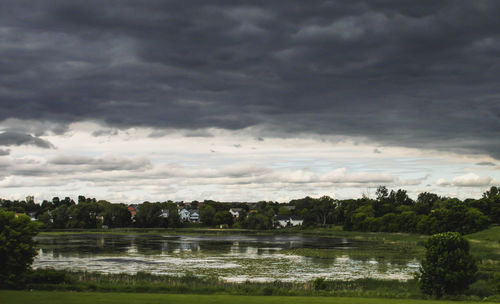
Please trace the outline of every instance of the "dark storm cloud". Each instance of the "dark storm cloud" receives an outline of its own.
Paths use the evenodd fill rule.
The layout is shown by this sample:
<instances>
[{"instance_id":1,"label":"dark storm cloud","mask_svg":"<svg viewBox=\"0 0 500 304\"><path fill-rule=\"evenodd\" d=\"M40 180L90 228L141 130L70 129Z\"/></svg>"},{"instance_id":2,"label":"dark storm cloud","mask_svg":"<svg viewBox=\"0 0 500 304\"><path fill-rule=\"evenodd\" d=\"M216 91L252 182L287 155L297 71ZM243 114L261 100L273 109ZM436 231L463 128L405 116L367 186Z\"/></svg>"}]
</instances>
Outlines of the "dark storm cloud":
<instances>
[{"instance_id":1,"label":"dark storm cloud","mask_svg":"<svg viewBox=\"0 0 500 304\"><path fill-rule=\"evenodd\" d=\"M51 143L47 141L37 137L27 134L15 132L4 132L0 134L0 146L13 146L30 145L40 147L40 148L51 149L55 148Z\"/></svg>"},{"instance_id":2,"label":"dark storm cloud","mask_svg":"<svg viewBox=\"0 0 500 304\"><path fill-rule=\"evenodd\" d=\"M10 155L10 150L8 149L0 149L0 156L3 156Z\"/></svg>"},{"instance_id":3,"label":"dark storm cloud","mask_svg":"<svg viewBox=\"0 0 500 304\"><path fill-rule=\"evenodd\" d=\"M236 129L259 125L261 130L271 130L276 134L291 136L303 132L366 137L382 144L429 148L466 153L486 153L500 160L500 102L500 85L498 75L500 64L500 3L495 1L294 1L217 2L213 1L26 1L2 1L0 11L0 119L14 118L53 121L61 124L85 120L101 121L112 127L147 126L159 129L182 128L197 130L209 127Z\"/></svg>"}]
</instances>

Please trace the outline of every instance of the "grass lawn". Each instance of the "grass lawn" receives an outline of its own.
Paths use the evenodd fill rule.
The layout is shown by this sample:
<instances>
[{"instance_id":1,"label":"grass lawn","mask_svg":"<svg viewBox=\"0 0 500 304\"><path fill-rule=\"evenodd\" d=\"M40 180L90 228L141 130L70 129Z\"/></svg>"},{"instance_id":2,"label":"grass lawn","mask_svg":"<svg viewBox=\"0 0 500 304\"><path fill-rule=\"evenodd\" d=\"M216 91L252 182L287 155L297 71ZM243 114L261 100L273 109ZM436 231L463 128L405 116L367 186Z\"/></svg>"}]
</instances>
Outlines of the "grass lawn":
<instances>
[{"instance_id":1,"label":"grass lawn","mask_svg":"<svg viewBox=\"0 0 500 304\"><path fill-rule=\"evenodd\" d=\"M12 291L0 290L0 303L7 304L27 304L31 303L42 304L78 304L82 303L105 304L161 304L166 304L170 303L181 304L187 303L206 304L222 304L226 303L231 304L250 304L254 303L259 304L279 304L283 303L292 304L320 304L324 303L341 304L409 304L457 303L456 301L442 301L399 299L373 298L311 297L291 297L269 296L240 296L218 295L183 295L161 294L122 293L74 292L36 291ZM457 302L459 303L489 303L487 302L464 302Z\"/></svg>"},{"instance_id":2,"label":"grass lawn","mask_svg":"<svg viewBox=\"0 0 500 304\"><path fill-rule=\"evenodd\" d=\"M479 261L479 269L483 271L490 272L500 272L500 226L494 226L489 229L464 236L470 241L471 251L472 255Z\"/></svg>"}]
</instances>

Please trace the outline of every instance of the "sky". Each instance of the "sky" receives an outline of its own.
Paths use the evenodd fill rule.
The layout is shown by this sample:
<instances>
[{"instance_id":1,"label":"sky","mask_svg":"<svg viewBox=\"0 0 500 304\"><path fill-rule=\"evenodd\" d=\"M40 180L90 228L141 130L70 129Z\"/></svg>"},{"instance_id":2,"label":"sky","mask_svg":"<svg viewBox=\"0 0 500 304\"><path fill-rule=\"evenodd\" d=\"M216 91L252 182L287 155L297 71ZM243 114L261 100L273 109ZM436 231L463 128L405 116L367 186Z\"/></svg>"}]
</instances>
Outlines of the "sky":
<instances>
[{"instance_id":1,"label":"sky","mask_svg":"<svg viewBox=\"0 0 500 304\"><path fill-rule=\"evenodd\" d=\"M79 194L118 203L173 200L272 201L286 202L297 197L328 195L337 199L373 196L379 184L392 189L406 189L412 198L425 191L458 198L477 198L491 186L500 184L500 1L488 1L194 1L65 1L0 0L0 198L21 199L34 194L36 202L56 196L77 198Z\"/></svg>"}]
</instances>

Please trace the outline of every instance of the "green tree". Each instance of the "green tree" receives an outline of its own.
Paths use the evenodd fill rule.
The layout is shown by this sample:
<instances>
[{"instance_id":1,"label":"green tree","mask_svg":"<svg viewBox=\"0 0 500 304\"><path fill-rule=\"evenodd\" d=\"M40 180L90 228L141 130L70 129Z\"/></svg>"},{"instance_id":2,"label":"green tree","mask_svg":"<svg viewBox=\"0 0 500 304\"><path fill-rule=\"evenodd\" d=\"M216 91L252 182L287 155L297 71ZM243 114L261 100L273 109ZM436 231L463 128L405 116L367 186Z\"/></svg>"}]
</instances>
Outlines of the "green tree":
<instances>
[{"instance_id":1,"label":"green tree","mask_svg":"<svg viewBox=\"0 0 500 304\"><path fill-rule=\"evenodd\" d=\"M291 213L292 213L290 209L285 207L286 206L280 206L278 210L278 214L283 215L291 215Z\"/></svg>"},{"instance_id":2,"label":"green tree","mask_svg":"<svg viewBox=\"0 0 500 304\"><path fill-rule=\"evenodd\" d=\"M216 213L216 209L208 204L205 203L199 208L200 212L200 217L202 222L207 225L210 226L214 224L214 217Z\"/></svg>"},{"instance_id":3,"label":"green tree","mask_svg":"<svg viewBox=\"0 0 500 304\"><path fill-rule=\"evenodd\" d=\"M439 196L436 194L427 192L419 193L416 203L414 207L415 211L419 214L429 214L435 202L439 200Z\"/></svg>"},{"instance_id":4,"label":"green tree","mask_svg":"<svg viewBox=\"0 0 500 304\"><path fill-rule=\"evenodd\" d=\"M500 188L495 186L492 186L491 188L484 193L483 194L483 198L492 198L500 194Z\"/></svg>"},{"instance_id":5,"label":"green tree","mask_svg":"<svg viewBox=\"0 0 500 304\"><path fill-rule=\"evenodd\" d=\"M327 196L322 196L322 197L318 199L313 208L313 213L317 214L318 222L323 225L325 225L326 224L329 217L333 214L335 207L335 202L331 197Z\"/></svg>"},{"instance_id":6,"label":"green tree","mask_svg":"<svg viewBox=\"0 0 500 304\"><path fill-rule=\"evenodd\" d=\"M384 186L379 186L376 191L377 200L379 200L379 201L388 197L389 193L387 188Z\"/></svg>"},{"instance_id":7,"label":"green tree","mask_svg":"<svg viewBox=\"0 0 500 304\"><path fill-rule=\"evenodd\" d=\"M52 225L52 219L48 211L46 211L38 216L38 220L43 226L43 228L50 228Z\"/></svg>"},{"instance_id":8,"label":"green tree","mask_svg":"<svg viewBox=\"0 0 500 304\"><path fill-rule=\"evenodd\" d=\"M138 227L150 228L155 227L159 227L160 223L161 205L157 203L144 202L143 204L139 205L136 215L136 222Z\"/></svg>"},{"instance_id":9,"label":"green tree","mask_svg":"<svg viewBox=\"0 0 500 304\"><path fill-rule=\"evenodd\" d=\"M0 209L0 287L18 287L22 286L23 277L29 269L34 257L36 256L35 245L33 238L38 232L39 225L35 222L32 222L28 216L22 215L16 216L14 212L8 212Z\"/></svg>"},{"instance_id":10,"label":"green tree","mask_svg":"<svg viewBox=\"0 0 500 304\"><path fill-rule=\"evenodd\" d=\"M233 217L229 211L220 211L216 213L214 217L214 224L217 225L225 225L232 226L233 222Z\"/></svg>"},{"instance_id":11,"label":"green tree","mask_svg":"<svg viewBox=\"0 0 500 304\"><path fill-rule=\"evenodd\" d=\"M272 221L269 217L262 214L252 214L248 215L243 224L244 228L263 230L271 229L272 227Z\"/></svg>"},{"instance_id":12,"label":"green tree","mask_svg":"<svg viewBox=\"0 0 500 304\"><path fill-rule=\"evenodd\" d=\"M419 281L421 290L425 293L439 298L446 294L452 295L457 294L466 289L475 279L475 275L477 267L473 258L469 252L469 243L459 233L453 232L446 232L433 235L427 241L425 245L427 251L425 258L420 268Z\"/></svg>"},{"instance_id":13,"label":"green tree","mask_svg":"<svg viewBox=\"0 0 500 304\"><path fill-rule=\"evenodd\" d=\"M71 217L71 209L64 205L61 206L53 210L51 216L52 216L53 224L52 223L53 228L62 229L67 228L69 221Z\"/></svg>"},{"instance_id":14,"label":"green tree","mask_svg":"<svg viewBox=\"0 0 500 304\"><path fill-rule=\"evenodd\" d=\"M181 222L179 214L177 209L170 209L169 216L167 220L167 227L172 228L181 227Z\"/></svg>"},{"instance_id":15,"label":"green tree","mask_svg":"<svg viewBox=\"0 0 500 304\"><path fill-rule=\"evenodd\" d=\"M497 197L492 198L490 217L491 221L494 223L500 224L500 195L495 196Z\"/></svg>"},{"instance_id":16,"label":"green tree","mask_svg":"<svg viewBox=\"0 0 500 304\"><path fill-rule=\"evenodd\" d=\"M101 224L98 219L101 209L99 204L91 200L90 201L82 202L76 205L69 207L69 211L71 214L71 218L72 218L70 226L73 228L97 228ZM64 205L56 209L56 211L67 206ZM56 220L54 217L54 226L58 227L56 224Z\"/></svg>"},{"instance_id":17,"label":"green tree","mask_svg":"<svg viewBox=\"0 0 500 304\"><path fill-rule=\"evenodd\" d=\"M131 223L131 215L126 205L122 204L103 204L103 224L109 227L128 227Z\"/></svg>"}]
</instances>

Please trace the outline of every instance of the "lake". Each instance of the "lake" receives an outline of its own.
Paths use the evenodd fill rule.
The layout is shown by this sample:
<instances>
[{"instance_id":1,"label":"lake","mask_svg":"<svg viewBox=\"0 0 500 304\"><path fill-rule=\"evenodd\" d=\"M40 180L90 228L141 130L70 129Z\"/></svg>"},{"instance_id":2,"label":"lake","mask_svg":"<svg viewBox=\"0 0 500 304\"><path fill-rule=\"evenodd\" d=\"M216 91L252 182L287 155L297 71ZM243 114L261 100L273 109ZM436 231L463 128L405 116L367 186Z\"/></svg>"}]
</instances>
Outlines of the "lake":
<instances>
[{"instance_id":1,"label":"lake","mask_svg":"<svg viewBox=\"0 0 500 304\"><path fill-rule=\"evenodd\" d=\"M351 280L361 278L394 279L405 280L413 278L413 273L418 271L419 263L415 256L385 256L373 249L376 244L351 240L342 238L316 237L297 235L258 235L236 234L214 235L144 235L76 234L55 236L45 235L36 237L38 254L33 264L33 268L48 268L108 273L127 273L131 274L141 271L157 274L182 276L188 274L203 276L215 276L230 282L261 281L307 281L319 277L334 279ZM316 250L334 252L335 256L327 258L312 258L293 254L293 249L308 248ZM365 252L361 257L354 253Z\"/></svg>"}]
</instances>

